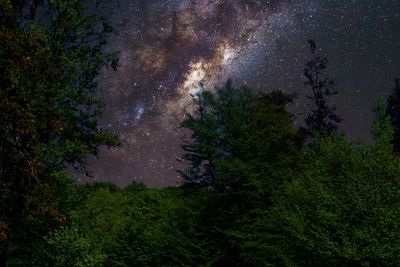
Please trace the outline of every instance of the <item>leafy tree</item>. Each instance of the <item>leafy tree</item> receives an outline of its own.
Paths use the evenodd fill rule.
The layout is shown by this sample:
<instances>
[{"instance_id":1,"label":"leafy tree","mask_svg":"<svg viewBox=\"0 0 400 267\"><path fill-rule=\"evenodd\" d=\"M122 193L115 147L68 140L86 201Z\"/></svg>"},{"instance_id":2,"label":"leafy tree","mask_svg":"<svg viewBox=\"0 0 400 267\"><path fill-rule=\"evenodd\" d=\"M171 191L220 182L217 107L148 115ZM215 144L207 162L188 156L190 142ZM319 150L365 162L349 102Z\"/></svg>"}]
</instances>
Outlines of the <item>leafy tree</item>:
<instances>
[{"instance_id":1,"label":"leafy tree","mask_svg":"<svg viewBox=\"0 0 400 267\"><path fill-rule=\"evenodd\" d=\"M198 209L200 205L199 198L187 195L179 188L149 189L140 184L134 183L123 190L109 184L102 183L81 187L84 198L70 213L70 226L58 231L47 238L49 245L46 249L46 253L49 263L54 262L68 266L94 262L101 266L182 266L195 265L202 260L202 251L196 238ZM83 253L77 253L80 248Z\"/></svg>"},{"instance_id":2,"label":"leafy tree","mask_svg":"<svg viewBox=\"0 0 400 267\"><path fill-rule=\"evenodd\" d=\"M107 43L107 38L115 32L105 18L89 14L80 1L39 1L0 1L0 177L0 222L7 231L7 240L1 243L0 258L14 265L27 265L35 264L34 254L42 248L32 243L40 243L41 237L59 225L65 223L65 217L62 213L62 205L54 199L60 200L64 190L61 186L68 186L69 180L62 173L66 165L83 164L87 154L96 154L98 145L116 145L120 142L109 132L99 129L96 121L100 113L101 102L93 96L96 87L95 78L106 65L116 66L117 54L105 52L103 48Z\"/></svg>"},{"instance_id":3,"label":"leafy tree","mask_svg":"<svg viewBox=\"0 0 400 267\"><path fill-rule=\"evenodd\" d=\"M47 240L49 247L46 252L49 254L47 258L47 264L50 266L57 266L61 267L70 266L79 267L94 266L103 266L106 257L100 250L95 248L88 238L83 235L76 227L70 227L68 228L63 228L58 230L49 238Z\"/></svg>"},{"instance_id":4,"label":"leafy tree","mask_svg":"<svg viewBox=\"0 0 400 267\"><path fill-rule=\"evenodd\" d=\"M196 233L194 228L197 211L193 207L192 201L184 196L180 189L146 190L138 190L130 187L125 193L128 200L126 205L130 207L127 216L127 222L126 226L115 241L114 245L109 248L109 265L116 266L190 266L197 265L201 252L194 237Z\"/></svg>"},{"instance_id":5,"label":"leafy tree","mask_svg":"<svg viewBox=\"0 0 400 267\"><path fill-rule=\"evenodd\" d=\"M324 135L328 135L338 130L337 124L341 121L340 117L336 114L336 110L335 106L329 104L327 98L338 93L335 90L335 82L326 76L324 72L327 67L328 59L319 55L318 56L316 45L314 40L309 40L310 49L312 58L306 65L304 72L306 79L305 86L309 88L312 93L307 96L311 101L311 105L312 110L306 119L306 124L310 133L314 132Z\"/></svg>"},{"instance_id":6,"label":"leafy tree","mask_svg":"<svg viewBox=\"0 0 400 267\"><path fill-rule=\"evenodd\" d=\"M398 239L399 229L400 208L397 204L400 196L400 160L395 156L380 143L372 145L367 145L348 142L341 136L333 138L321 138L305 151L305 158L307 163L297 177L283 190L276 203L274 224L281 232L280 236L285 265L308 266L396 266L400 264L398 257L400 250L400 244Z\"/></svg>"}]
</instances>

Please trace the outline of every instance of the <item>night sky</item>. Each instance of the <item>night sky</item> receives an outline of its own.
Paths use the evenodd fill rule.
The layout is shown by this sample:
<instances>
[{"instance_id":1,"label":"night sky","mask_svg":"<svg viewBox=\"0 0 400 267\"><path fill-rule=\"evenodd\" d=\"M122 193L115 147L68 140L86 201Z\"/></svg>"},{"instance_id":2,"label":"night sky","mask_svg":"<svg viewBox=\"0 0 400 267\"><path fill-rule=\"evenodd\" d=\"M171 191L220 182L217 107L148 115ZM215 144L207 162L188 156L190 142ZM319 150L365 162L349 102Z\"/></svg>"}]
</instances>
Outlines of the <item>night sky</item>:
<instances>
[{"instance_id":1,"label":"night sky","mask_svg":"<svg viewBox=\"0 0 400 267\"><path fill-rule=\"evenodd\" d=\"M235 86L245 85L259 91L283 90L288 93L297 92L298 97L290 108L299 118L307 111L303 72L304 64L310 56L306 40L315 39L321 53L329 58L327 73L337 82L339 95L334 99L338 112L344 120L341 127L351 139L369 141L372 118L371 108L377 97L388 95L393 86L393 78L400 76L400 0L276 0L272 1L250 0L158 0L121 1L113 17L115 23L125 22L118 37L112 40L110 49L120 50L120 63L118 71L106 71L100 80L99 97L103 98L107 105L100 125L112 130L120 136L124 144L122 148L102 149L98 159L90 159L88 168L92 176L83 180L111 181L123 186L135 181L143 181L147 186L158 187L178 184L181 180L176 170L183 167L177 159L183 154L179 144L189 135L178 127L186 111L191 111L192 95L202 90L201 82L208 91L224 84L228 78L232 78Z\"/></svg>"}]
</instances>

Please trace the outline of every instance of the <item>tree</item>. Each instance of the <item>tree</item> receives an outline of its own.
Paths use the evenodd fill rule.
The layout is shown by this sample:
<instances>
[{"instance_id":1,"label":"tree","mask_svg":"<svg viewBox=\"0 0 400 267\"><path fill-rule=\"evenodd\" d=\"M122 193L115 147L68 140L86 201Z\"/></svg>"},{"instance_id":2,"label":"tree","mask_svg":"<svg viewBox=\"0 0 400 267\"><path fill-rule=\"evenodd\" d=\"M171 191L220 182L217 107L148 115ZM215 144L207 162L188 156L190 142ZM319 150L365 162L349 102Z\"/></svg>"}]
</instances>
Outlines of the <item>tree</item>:
<instances>
[{"instance_id":1,"label":"tree","mask_svg":"<svg viewBox=\"0 0 400 267\"><path fill-rule=\"evenodd\" d=\"M309 133L318 133L324 135L329 135L337 131L338 129L337 123L341 121L340 117L336 114L336 109L334 105L330 105L327 98L338 93L335 90L335 82L327 77L324 72L327 66L328 60L326 57L321 57L317 52L316 45L314 40L308 40L312 58L306 65L304 70L304 74L306 78L305 86L309 88L312 93L306 96L311 100L311 105L312 110L306 119L306 123Z\"/></svg>"},{"instance_id":2,"label":"tree","mask_svg":"<svg viewBox=\"0 0 400 267\"><path fill-rule=\"evenodd\" d=\"M282 162L284 155L296 155L296 151L302 144L297 129L293 127L290 114L285 110L285 105L291 101L291 97L279 92L274 92L270 94L255 94L247 87L234 88L229 80L225 87L218 89L215 94L207 91L202 93L195 98L197 109L194 115L189 114L186 120L182 123L182 127L192 130L192 137L183 146L186 153L183 157L191 163L190 168L182 173L187 184L196 184L202 186L210 186L214 190L222 192L236 191L251 188L252 184L264 180L273 173L273 170L277 170ZM286 159L295 162L296 156ZM254 177L256 172L258 177Z\"/></svg>"},{"instance_id":3,"label":"tree","mask_svg":"<svg viewBox=\"0 0 400 267\"><path fill-rule=\"evenodd\" d=\"M301 266L399 266L400 243L398 238L400 226L400 207L396 204L400 199L400 160L392 154L391 150L384 149L380 142L370 145L359 144L346 141L342 136L317 139L305 152L305 166L277 197L274 208L276 217L273 224L280 233L280 245L282 249L286 265Z\"/></svg>"},{"instance_id":4,"label":"tree","mask_svg":"<svg viewBox=\"0 0 400 267\"><path fill-rule=\"evenodd\" d=\"M389 96L388 101L388 108L390 116L391 122L394 132L392 143L393 144L393 148L396 153L400 153L400 81L399 79L395 79L394 87L391 95Z\"/></svg>"},{"instance_id":5,"label":"tree","mask_svg":"<svg viewBox=\"0 0 400 267\"><path fill-rule=\"evenodd\" d=\"M73 266L79 267L94 266L104 266L104 263L106 256L93 246L88 238L83 235L76 227L72 227L68 228L62 228L56 231L51 237L46 239L50 249L47 251L48 255L47 260L48 258L47 264L58 267Z\"/></svg>"},{"instance_id":6,"label":"tree","mask_svg":"<svg viewBox=\"0 0 400 267\"><path fill-rule=\"evenodd\" d=\"M81 2L76 0L70 1L59 0L53 1L39 0L35 1L0 1L0 176L0 222L7 230L7 240L1 250L0 258L7 261L11 264L17 264L18 258L27 265L35 263L31 256L40 250L40 246L32 244L40 241L42 236L59 225L66 223L60 203L55 202L59 194L65 195L63 186L69 184L63 173L66 165L83 165L87 154L96 154L98 145L115 145L120 144L115 136L99 128L97 122L102 104L94 95L96 85L95 78L105 66L116 67L117 54L105 52L104 47L107 43L107 38L115 32L105 18L89 14ZM14 263L10 262L14 256Z\"/></svg>"},{"instance_id":7,"label":"tree","mask_svg":"<svg viewBox=\"0 0 400 267\"><path fill-rule=\"evenodd\" d=\"M46 239L49 245L45 250L48 262L51 266L187 266L199 265L202 253L198 240L195 238L200 228L196 223L197 216L201 202L197 200L196 193L189 196L180 188L150 189L141 184L135 183L123 189L118 188L114 185L101 183L99 184L80 186L82 199L70 213L70 226L60 229Z\"/></svg>"},{"instance_id":8,"label":"tree","mask_svg":"<svg viewBox=\"0 0 400 267\"><path fill-rule=\"evenodd\" d=\"M291 116L286 110L286 105L291 101L291 97L279 92L273 92L269 94L258 94L245 87L235 88L229 80L225 87L218 89L213 93L205 91L195 98L197 108L196 113L187 117L182 126L192 131L192 137L183 146L186 153L183 157L191 163L188 169L182 172L188 187L203 187L213 192L205 203L199 222L201 240L209 240L204 247L209 264L215 266L227 265L264 266L273 257L269 246L264 242L268 221L264 221L269 211L272 196L277 193L283 184L289 181L301 164L301 157L299 151L304 141L297 130L292 124Z\"/></svg>"}]
</instances>

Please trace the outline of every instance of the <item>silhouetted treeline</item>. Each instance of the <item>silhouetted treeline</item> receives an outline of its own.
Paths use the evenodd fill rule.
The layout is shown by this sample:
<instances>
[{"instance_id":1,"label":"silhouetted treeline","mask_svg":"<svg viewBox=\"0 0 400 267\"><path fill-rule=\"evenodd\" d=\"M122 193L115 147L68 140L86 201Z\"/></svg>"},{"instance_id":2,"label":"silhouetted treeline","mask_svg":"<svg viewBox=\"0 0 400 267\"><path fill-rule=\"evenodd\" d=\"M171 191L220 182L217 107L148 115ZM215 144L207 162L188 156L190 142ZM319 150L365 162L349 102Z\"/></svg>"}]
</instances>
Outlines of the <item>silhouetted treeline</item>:
<instances>
[{"instance_id":1,"label":"silhouetted treeline","mask_svg":"<svg viewBox=\"0 0 400 267\"><path fill-rule=\"evenodd\" d=\"M373 128L375 142L370 144L349 141L339 132L329 136L317 135L307 142L303 131L292 125L291 116L284 107L292 98L282 93L256 94L247 88L235 88L229 83L215 93L204 92L197 100L198 112L182 124L193 131L193 137L184 146L187 153L185 158L193 164L184 172L186 179L185 185L177 188L149 189L136 182L122 190L111 184L96 184L76 187L69 203L77 203L68 213L69 222L66 226L47 236L44 250L48 261L55 265L132 266L395 266L399 265L400 187L400 158L393 151L393 129L387 104L381 101L375 106L376 118Z\"/></svg>"}]
</instances>

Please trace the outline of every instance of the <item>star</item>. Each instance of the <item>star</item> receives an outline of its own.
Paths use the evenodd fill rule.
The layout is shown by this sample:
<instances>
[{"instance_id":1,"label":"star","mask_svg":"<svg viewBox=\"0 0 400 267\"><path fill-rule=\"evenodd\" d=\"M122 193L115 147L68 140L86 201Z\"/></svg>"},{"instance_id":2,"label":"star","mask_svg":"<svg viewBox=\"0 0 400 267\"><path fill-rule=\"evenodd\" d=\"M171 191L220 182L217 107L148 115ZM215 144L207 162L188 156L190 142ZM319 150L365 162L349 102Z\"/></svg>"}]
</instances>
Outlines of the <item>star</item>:
<instances>
[{"instance_id":1,"label":"star","mask_svg":"<svg viewBox=\"0 0 400 267\"><path fill-rule=\"evenodd\" d=\"M339 114L345 119L341 126L351 138L369 140L373 115L369 111L378 95L387 95L392 87L392 78L399 76L400 56L400 1L356 0L352 1L340 0L301 0L297 1L283 0L266 1L258 0L219 0L177 1L150 0L146 1L123 1L114 16L114 23L126 22L119 30L119 37L111 41L110 49L121 51L118 72L107 71L100 81L99 96L106 102L106 109L100 122L105 127L111 129L120 136L124 144L122 148L101 151L99 158L90 160L89 169L97 180L110 180L124 186L132 182L132 177L154 187L180 184L181 179L176 171L184 164L177 160L182 154L180 146L187 133L179 129L180 122L193 106L193 96L204 90L214 90L225 83L228 78L232 78L236 86L245 85L257 91L283 90L288 93L297 92L299 97L290 109L295 114L304 114L307 107L302 73L308 54L306 40L311 38L317 41L321 54L327 55L330 60L327 71L338 84L339 96L334 100ZM301 115L296 123L301 125Z\"/></svg>"}]
</instances>

